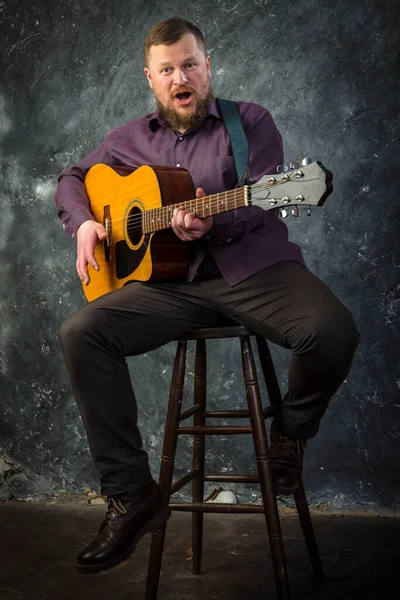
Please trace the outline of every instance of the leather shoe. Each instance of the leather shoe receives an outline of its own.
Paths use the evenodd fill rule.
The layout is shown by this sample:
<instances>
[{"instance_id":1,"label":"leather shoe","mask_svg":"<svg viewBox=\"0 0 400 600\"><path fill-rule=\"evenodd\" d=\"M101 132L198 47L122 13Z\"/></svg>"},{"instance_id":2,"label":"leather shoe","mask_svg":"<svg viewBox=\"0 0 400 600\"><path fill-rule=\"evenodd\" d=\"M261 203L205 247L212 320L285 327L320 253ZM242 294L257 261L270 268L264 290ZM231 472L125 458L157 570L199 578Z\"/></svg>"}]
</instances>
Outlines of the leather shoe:
<instances>
[{"instance_id":1,"label":"leather shoe","mask_svg":"<svg viewBox=\"0 0 400 600\"><path fill-rule=\"evenodd\" d=\"M78 563L77 568L80 573L94 573L114 567L130 556L140 539L148 532L155 532L168 520L171 515L168 504L164 502L162 493L157 483L154 481L132 497L126 496L119 496L107 497L108 509L96 537L78 556Z\"/></svg>"},{"instance_id":2,"label":"leather shoe","mask_svg":"<svg viewBox=\"0 0 400 600\"><path fill-rule=\"evenodd\" d=\"M299 484L302 472L304 452L306 448L306 440L301 438L288 436L284 433L278 421L274 419L271 426L271 445L268 453L271 467L274 486L276 493L287 494L295 492Z\"/></svg>"}]
</instances>

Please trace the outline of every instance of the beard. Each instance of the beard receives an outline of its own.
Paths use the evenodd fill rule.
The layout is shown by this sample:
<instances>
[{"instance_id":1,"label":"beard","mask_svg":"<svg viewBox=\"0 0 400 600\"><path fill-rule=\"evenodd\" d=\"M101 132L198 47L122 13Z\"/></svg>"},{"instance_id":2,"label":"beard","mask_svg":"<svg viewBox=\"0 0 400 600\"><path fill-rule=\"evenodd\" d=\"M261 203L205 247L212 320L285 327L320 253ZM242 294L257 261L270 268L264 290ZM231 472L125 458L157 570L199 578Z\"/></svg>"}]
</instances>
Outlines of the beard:
<instances>
[{"instance_id":1,"label":"beard","mask_svg":"<svg viewBox=\"0 0 400 600\"><path fill-rule=\"evenodd\" d=\"M173 104L174 100L173 97L165 106L156 96L156 102L159 109L160 110L172 129L179 131L195 131L201 128L208 115L210 102L214 97L210 86L207 93L202 99L192 88L190 91L196 103L196 107L193 113L186 115L182 115L175 109Z\"/></svg>"}]
</instances>

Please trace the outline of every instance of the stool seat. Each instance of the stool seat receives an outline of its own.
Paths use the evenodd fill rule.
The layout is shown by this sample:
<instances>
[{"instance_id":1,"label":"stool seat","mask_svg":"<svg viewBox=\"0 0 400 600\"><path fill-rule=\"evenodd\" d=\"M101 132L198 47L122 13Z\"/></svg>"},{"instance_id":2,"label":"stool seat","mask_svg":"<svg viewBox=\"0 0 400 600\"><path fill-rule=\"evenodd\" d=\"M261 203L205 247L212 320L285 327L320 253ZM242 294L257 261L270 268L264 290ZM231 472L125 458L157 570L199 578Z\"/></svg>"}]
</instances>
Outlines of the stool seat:
<instances>
[{"instance_id":1,"label":"stool seat","mask_svg":"<svg viewBox=\"0 0 400 600\"><path fill-rule=\"evenodd\" d=\"M200 575L203 541L203 513L264 513L278 596L279 600L290 600L290 592L276 496L268 454L268 444L265 419L275 415L282 409L282 398L272 359L266 340L233 321L226 321L221 326L195 329L181 336L178 342L172 377L160 472L159 485L171 510L192 511L193 574ZM206 410L206 339L240 338L242 365L248 409ZM242 474L236 473L205 473L205 440L208 435L235 435L250 434L253 440L256 459L257 473ZM238 483L259 483L263 501L261 505L206 503L204 499L204 485L206 481ZM298 486L293 494L299 518L313 570L316 576L323 578L322 567L303 484L301 477ZM166 524L152 535L145 600L156 600L158 588L166 529ZM173 474L178 435L193 435L193 467L184 475L173 481ZM196 341L194 389L194 405L186 410L181 410L186 362L187 344L191 339ZM262 370L270 403L263 409L258 383L256 368L250 339L255 336ZM207 425L207 418L238 419L249 418L249 426L218 425ZM171 502L171 496L192 482L192 502ZM182 426L181 422L193 417L193 424Z\"/></svg>"},{"instance_id":2,"label":"stool seat","mask_svg":"<svg viewBox=\"0 0 400 600\"><path fill-rule=\"evenodd\" d=\"M239 337L245 336L249 337L253 335L246 327L236 324L226 326L221 326L202 328L195 329L183 335L178 339L183 340L196 340L217 339Z\"/></svg>"}]
</instances>

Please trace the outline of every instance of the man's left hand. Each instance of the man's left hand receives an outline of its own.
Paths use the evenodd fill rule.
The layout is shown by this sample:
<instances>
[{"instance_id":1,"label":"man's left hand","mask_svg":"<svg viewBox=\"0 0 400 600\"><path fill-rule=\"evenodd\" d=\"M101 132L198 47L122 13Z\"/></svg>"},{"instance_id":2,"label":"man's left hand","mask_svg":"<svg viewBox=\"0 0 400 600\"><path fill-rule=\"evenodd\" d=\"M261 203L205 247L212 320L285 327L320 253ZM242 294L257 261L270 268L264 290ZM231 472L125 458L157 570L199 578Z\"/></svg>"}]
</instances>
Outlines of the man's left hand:
<instances>
[{"instance_id":1,"label":"man's left hand","mask_svg":"<svg viewBox=\"0 0 400 600\"><path fill-rule=\"evenodd\" d=\"M200 238L206 234L210 230L214 223L213 217L212 216L201 219L197 218L194 212L186 210L182 207L179 207L174 210L171 225L172 223L172 229L179 238L184 241L192 241ZM196 198L200 198L206 195L203 189L199 188L196 191Z\"/></svg>"}]
</instances>

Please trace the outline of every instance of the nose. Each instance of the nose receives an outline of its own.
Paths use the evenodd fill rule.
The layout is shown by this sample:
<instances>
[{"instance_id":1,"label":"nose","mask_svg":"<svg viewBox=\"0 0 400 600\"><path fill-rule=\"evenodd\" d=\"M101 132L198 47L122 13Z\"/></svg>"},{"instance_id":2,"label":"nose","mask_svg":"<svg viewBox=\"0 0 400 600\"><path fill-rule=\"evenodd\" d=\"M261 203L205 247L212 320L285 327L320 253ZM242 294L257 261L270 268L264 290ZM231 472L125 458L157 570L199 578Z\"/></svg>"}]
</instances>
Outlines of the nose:
<instances>
[{"instance_id":1,"label":"nose","mask_svg":"<svg viewBox=\"0 0 400 600\"><path fill-rule=\"evenodd\" d=\"M175 73L174 82L176 85L180 85L184 84L188 82L188 79L184 72L180 69L176 69Z\"/></svg>"}]
</instances>

